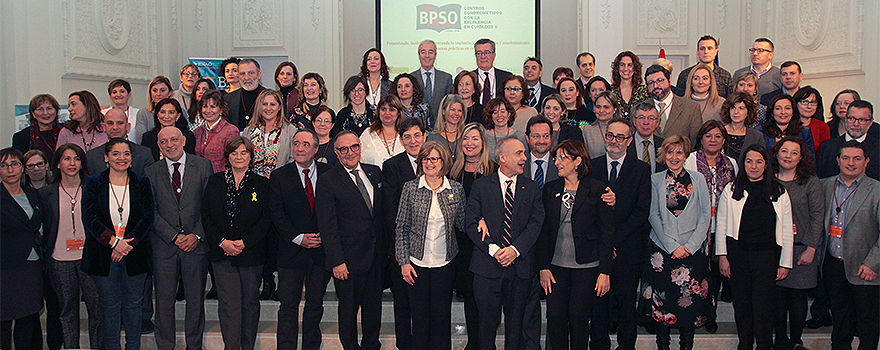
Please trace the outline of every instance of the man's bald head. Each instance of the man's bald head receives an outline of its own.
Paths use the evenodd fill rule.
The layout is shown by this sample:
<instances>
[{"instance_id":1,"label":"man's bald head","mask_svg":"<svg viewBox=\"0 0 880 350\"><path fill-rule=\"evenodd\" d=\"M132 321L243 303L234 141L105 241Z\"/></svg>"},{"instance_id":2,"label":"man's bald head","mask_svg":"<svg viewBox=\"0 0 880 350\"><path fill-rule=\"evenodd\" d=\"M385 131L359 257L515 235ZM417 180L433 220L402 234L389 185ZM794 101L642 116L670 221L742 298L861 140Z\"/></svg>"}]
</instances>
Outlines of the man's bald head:
<instances>
[{"instance_id":1,"label":"man's bald head","mask_svg":"<svg viewBox=\"0 0 880 350\"><path fill-rule=\"evenodd\" d=\"M184 151L184 145L186 140L180 129L174 126L166 126L160 130L157 136L157 144L160 151L164 157L176 161L180 159Z\"/></svg>"},{"instance_id":2,"label":"man's bald head","mask_svg":"<svg viewBox=\"0 0 880 350\"><path fill-rule=\"evenodd\" d=\"M130 128L130 124L128 120L128 117L125 112L117 108L111 108L104 114L103 121L104 132L107 134L109 138L126 138Z\"/></svg>"}]
</instances>

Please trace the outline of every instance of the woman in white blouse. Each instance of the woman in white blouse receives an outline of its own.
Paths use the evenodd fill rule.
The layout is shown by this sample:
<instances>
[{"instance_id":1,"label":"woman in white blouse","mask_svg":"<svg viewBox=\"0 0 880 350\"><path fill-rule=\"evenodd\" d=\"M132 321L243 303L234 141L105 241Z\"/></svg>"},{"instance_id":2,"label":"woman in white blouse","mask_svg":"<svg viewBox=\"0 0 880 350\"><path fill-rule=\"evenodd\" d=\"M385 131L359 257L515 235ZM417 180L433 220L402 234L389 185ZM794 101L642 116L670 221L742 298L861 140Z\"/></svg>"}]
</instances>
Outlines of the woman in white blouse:
<instances>
[{"instance_id":1,"label":"woman in white blouse","mask_svg":"<svg viewBox=\"0 0 880 350\"><path fill-rule=\"evenodd\" d=\"M399 99L392 95L387 95L380 99L376 110L377 116L368 129L364 131L360 137L361 147L361 162L382 167L384 161L404 151L404 148L399 139L398 134L398 128L401 118L403 107Z\"/></svg>"}]
</instances>

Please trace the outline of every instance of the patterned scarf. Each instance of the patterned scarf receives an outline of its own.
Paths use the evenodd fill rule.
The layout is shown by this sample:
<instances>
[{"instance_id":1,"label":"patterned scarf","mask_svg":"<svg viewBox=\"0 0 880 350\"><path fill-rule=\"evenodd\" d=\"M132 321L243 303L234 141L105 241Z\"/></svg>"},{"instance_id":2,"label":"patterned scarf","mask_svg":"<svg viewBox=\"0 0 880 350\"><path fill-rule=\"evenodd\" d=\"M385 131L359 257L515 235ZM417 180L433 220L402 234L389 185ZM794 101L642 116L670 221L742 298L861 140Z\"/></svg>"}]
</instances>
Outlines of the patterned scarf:
<instances>
[{"instance_id":1,"label":"patterned scarf","mask_svg":"<svg viewBox=\"0 0 880 350\"><path fill-rule=\"evenodd\" d=\"M227 167L225 171L226 191L226 205L227 213L230 218L230 223L233 221L235 216L239 211L236 204L236 200L241 193L243 186L236 188L235 180L234 178L232 169ZM245 173L241 181L242 185L247 182L251 172L249 168Z\"/></svg>"},{"instance_id":2,"label":"patterned scarf","mask_svg":"<svg viewBox=\"0 0 880 350\"><path fill-rule=\"evenodd\" d=\"M280 146L279 141L281 130L279 126L266 134L264 127L257 127L252 130L248 136L254 146L254 170L257 174L268 178L270 173L274 170L277 160L277 156Z\"/></svg>"},{"instance_id":3,"label":"patterned scarf","mask_svg":"<svg viewBox=\"0 0 880 350\"><path fill-rule=\"evenodd\" d=\"M714 193L715 202L712 206L717 206L718 199L725 185L734 179L735 176L733 166L728 157L721 151L716 159L716 165L714 171L708 164L704 151L701 149L695 152L696 159L697 171L704 175L709 187Z\"/></svg>"}]
</instances>

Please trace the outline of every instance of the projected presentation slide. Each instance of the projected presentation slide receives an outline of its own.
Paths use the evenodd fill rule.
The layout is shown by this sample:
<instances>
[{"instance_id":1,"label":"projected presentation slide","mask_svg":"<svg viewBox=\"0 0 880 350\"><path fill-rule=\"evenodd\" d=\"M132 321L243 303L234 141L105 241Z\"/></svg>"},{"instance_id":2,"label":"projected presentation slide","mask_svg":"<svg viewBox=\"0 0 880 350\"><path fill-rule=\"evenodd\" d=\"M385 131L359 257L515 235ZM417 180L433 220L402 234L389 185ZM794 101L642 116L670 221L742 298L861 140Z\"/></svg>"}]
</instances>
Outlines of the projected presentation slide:
<instances>
[{"instance_id":1,"label":"projected presentation slide","mask_svg":"<svg viewBox=\"0 0 880 350\"><path fill-rule=\"evenodd\" d=\"M419 43L426 39L434 40L437 44L436 68L454 75L463 69L472 70L476 68L473 43L481 38L489 38L496 42L496 54L495 67L521 74L525 57L535 56L537 51L536 0L463 0L455 2L430 2L399 0L379 0L378 18L379 28L377 40L391 71L391 76L404 72L412 72L420 67L417 52Z\"/></svg>"}]
</instances>

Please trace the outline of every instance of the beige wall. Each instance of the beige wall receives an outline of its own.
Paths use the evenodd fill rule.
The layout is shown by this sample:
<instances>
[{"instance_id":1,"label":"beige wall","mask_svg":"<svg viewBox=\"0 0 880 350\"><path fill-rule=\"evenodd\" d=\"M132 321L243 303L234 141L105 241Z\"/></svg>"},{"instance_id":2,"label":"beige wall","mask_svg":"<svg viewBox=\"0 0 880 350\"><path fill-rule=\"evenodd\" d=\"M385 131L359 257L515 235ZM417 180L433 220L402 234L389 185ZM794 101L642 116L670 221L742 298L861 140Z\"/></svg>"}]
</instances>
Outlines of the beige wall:
<instances>
[{"instance_id":1,"label":"beige wall","mask_svg":"<svg viewBox=\"0 0 880 350\"><path fill-rule=\"evenodd\" d=\"M0 2L0 54L6 65L0 73L0 109L3 113L0 136L8 146L13 130L12 106L26 103L37 93L51 93L63 103L70 92L85 89L93 91L102 104L109 104L105 85L116 76L129 79L133 86L132 106L141 107L146 103L146 82L155 75L164 74L177 84L177 70L191 57L266 56L289 56L302 73L313 71L321 73L329 85L331 107L341 108L340 90L345 78L358 72L362 53L375 44L374 0L133 0L121 2L110 0L35 0ZM597 56L597 74L608 76L613 55L622 50L631 50L644 57L656 57L661 39L667 55L679 57L689 65L695 61L695 39L708 32L720 38L720 65L731 71L747 64L747 49L754 38L767 35L777 43L775 63L794 58L804 65L805 83L817 87L828 101L842 88L856 88L866 100L880 103L880 3L876 0L771 1L767 0L541 0L541 50L546 82L556 66L572 66L577 52L588 50ZM264 67L264 85L271 87L274 67ZM110 22L99 18L116 18Z\"/></svg>"}]
</instances>

